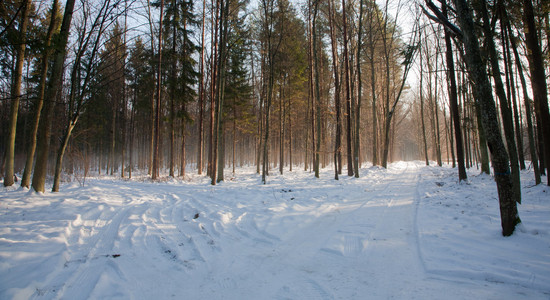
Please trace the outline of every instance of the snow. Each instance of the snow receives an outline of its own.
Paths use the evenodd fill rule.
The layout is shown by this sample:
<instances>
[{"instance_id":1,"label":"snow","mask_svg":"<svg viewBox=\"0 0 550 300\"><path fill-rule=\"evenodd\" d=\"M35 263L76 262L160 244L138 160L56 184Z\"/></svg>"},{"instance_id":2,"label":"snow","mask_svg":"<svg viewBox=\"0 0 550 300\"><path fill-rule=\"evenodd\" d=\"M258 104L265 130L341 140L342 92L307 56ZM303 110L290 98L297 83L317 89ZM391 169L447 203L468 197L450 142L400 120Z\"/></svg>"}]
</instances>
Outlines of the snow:
<instances>
[{"instance_id":1,"label":"snow","mask_svg":"<svg viewBox=\"0 0 550 300\"><path fill-rule=\"evenodd\" d=\"M512 237L502 238L495 182L475 169L469 170L469 183L457 183L457 170L449 167L427 167L421 162L398 162L390 165L387 170L375 167L361 168L361 178L342 177L336 182L330 169L323 170L318 180L310 172L296 171L268 177L268 184L262 185L253 168L242 168L226 182L210 187L208 177L193 175L184 180L168 179L163 182L151 182L144 177L128 180L111 177L88 178L83 186L77 182L63 184L59 193L38 194L22 188L4 188L0 193L0 299L391 299L550 299L550 189L543 185L535 186L531 171L522 172L523 204L518 208L522 222Z\"/></svg>"}]
</instances>

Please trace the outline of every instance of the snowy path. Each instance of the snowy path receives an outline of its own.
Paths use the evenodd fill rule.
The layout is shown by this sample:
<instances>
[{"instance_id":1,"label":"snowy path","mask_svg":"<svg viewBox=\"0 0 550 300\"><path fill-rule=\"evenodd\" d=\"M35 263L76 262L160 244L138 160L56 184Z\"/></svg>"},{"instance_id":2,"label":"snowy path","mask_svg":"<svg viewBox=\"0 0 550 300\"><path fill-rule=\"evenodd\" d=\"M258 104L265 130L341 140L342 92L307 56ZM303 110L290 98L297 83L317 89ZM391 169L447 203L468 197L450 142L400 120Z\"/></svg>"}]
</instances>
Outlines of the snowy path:
<instances>
[{"instance_id":1,"label":"snowy path","mask_svg":"<svg viewBox=\"0 0 550 300\"><path fill-rule=\"evenodd\" d=\"M491 181L480 178L477 186L455 184L453 169L426 168L417 163L397 163L388 170L373 168L363 169L361 179L343 177L341 181L334 181L328 169L320 179L313 179L310 173L297 172L271 176L267 185L261 185L256 174L239 174L232 180L211 188L204 177L195 177L186 182L174 181L163 183L93 179L84 187L66 185L61 193L38 195L22 190L0 191L0 299L436 299L549 299L550 292L550 225L545 216L549 210L544 187L523 200L535 203L520 212L526 226L510 239L499 237L498 212L491 198L474 199L479 190L491 188Z\"/></svg>"}]
</instances>

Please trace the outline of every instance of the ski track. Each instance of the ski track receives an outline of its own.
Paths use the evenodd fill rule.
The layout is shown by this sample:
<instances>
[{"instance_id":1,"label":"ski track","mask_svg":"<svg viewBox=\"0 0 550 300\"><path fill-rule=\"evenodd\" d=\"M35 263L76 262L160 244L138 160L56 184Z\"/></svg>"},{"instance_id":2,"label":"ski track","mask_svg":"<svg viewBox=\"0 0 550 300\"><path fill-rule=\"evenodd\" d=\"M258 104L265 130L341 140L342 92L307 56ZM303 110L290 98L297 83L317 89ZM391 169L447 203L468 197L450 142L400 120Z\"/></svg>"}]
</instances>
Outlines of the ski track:
<instances>
[{"instance_id":1,"label":"ski track","mask_svg":"<svg viewBox=\"0 0 550 300\"><path fill-rule=\"evenodd\" d=\"M211 188L205 181L196 183L178 182L157 183L129 181L121 185L116 181L89 179L84 194L79 186L69 186L55 198L53 194L36 195L21 189L6 195L10 208L0 215L1 225L7 228L0 235L0 272L4 278L0 288L0 298L9 299L257 299L421 299L428 295L432 298L503 298L509 291L494 292L505 284L513 284L517 276L528 277L510 290L519 291L512 298L546 298L549 289L531 274L519 271L506 278L466 262L464 269L459 266L468 259L461 250L461 241L443 237L445 245L435 245L448 252L432 252L423 240L441 233L425 230L424 218L433 217L427 209L432 191L420 190L421 182L440 180L451 182L442 171L419 172L418 164L400 163L387 170L363 169L360 179L343 177L338 182L327 176L316 180L292 175L271 175L267 185L260 185L257 176L246 176L236 182L227 181ZM24 213L41 209L43 218L34 222L35 232L25 233ZM31 274L26 282L9 276L10 270L27 271ZM3 241L13 240L24 253L11 253ZM489 244L466 245L480 252L493 250ZM39 249L50 249L49 253L33 253L32 243L45 244ZM33 274L31 268L45 264L39 273ZM22 262L18 265L9 263L9 258ZM504 266L500 275L509 272ZM533 286L539 290L528 292Z\"/></svg>"}]
</instances>

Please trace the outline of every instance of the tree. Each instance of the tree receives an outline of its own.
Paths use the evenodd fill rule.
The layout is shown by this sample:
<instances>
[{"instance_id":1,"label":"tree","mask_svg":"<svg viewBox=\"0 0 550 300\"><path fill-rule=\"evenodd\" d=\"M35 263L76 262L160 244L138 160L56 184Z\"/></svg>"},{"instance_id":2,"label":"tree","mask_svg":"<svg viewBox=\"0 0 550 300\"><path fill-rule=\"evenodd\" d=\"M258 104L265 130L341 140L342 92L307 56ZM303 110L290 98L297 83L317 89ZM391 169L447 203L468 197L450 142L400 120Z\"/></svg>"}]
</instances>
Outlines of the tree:
<instances>
[{"instance_id":1,"label":"tree","mask_svg":"<svg viewBox=\"0 0 550 300\"><path fill-rule=\"evenodd\" d=\"M198 75L194 69L196 62L193 57L198 48L192 41L190 37L192 33L190 29L198 24L193 13L193 1L172 0L167 3L164 27L166 52L165 61L168 66L169 70L168 80L166 84L168 88L169 93L170 143L170 149L169 176L174 176L176 154L175 145L175 124L178 118L181 120L182 128L182 153L180 171L182 177L185 171L185 125L191 119L188 113L185 109L186 105L192 101L196 95L193 87L196 83Z\"/></svg>"},{"instance_id":2,"label":"tree","mask_svg":"<svg viewBox=\"0 0 550 300\"><path fill-rule=\"evenodd\" d=\"M155 102L154 115L154 135L153 140L154 144L153 149L153 159L151 177L152 175L152 180L156 180L159 176L159 154L160 148L159 144L160 140L161 99L162 93L162 56L163 48L162 44L163 40L162 33L163 22L164 12L164 0L160 0L160 15L159 28L158 49L157 76L157 86Z\"/></svg>"},{"instance_id":3,"label":"tree","mask_svg":"<svg viewBox=\"0 0 550 300\"><path fill-rule=\"evenodd\" d=\"M472 12L465 0L455 0L455 7L463 38L466 64L472 81L474 96L479 105L483 126L487 135L487 140L492 156L492 162L499 198L502 232L503 236L510 236L514 231L516 226L520 221L517 209L514 188L514 182L511 177L510 172L508 155L500 134L500 130L497 121L496 109L492 93L492 88L489 82L482 59L472 15Z\"/></svg>"},{"instance_id":4,"label":"tree","mask_svg":"<svg viewBox=\"0 0 550 300\"><path fill-rule=\"evenodd\" d=\"M265 118L265 129L263 147L262 181L265 185L268 171L268 164L269 160L268 155L269 145L268 147L270 127L270 113L272 102L275 77L275 59L282 41L283 37L281 29L285 24L276 18L283 13L280 11L276 10L276 5L279 9L285 7L274 0L262 0L260 5L262 10L262 35L265 40L264 44L266 56L266 73L265 83L267 92L266 95ZM279 30L279 34L276 33L277 27Z\"/></svg>"},{"instance_id":5,"label":"tree","mask_svg":"<svg viewBox=\"0 0 550 300\"><path fill-rule=\"evenodd\" d=\"M339 72L340 74L338 52L338 48L334 22L335 22L334 11L334 5L332 0L328 0L329 10L329 17L328 15L330 30L330 34L332 50L332 61L334 77L334 102L336 113L336 127L334 151L335 180L338 180L338 176L341 172L342 157L341 150L342 127L341 120L341 86Z\"/></svg>"},{"instance_id":6,"label":"tree","mask_svg":"<svg viewBox=\"0 0 550 300\"><path fill-rule=\"evenodd\" d=\"M462 131L460 125L460 116L458 106L458 102L457 87L455 75L453 50L451 40L451 33L449 30L445 30L444 35L446 50L446 55L447 75L449 86L449 99L453 123L456 145L456 149L458 164L459 181L467 180L467 176L465 166L462 137ZM442 12L445 17L447 17L447 6L446 2L442 2Z\"/></svg>"},{"instance_id":7,"label":"tree","mask_svg":"<svg viewBox=\"0 0 550 300\"><path fill-rule=\"evenodd\" d=\"M385 13L385 18L382 25L384 54L386 79L385 88L386 105L385 110L385 116L384 139L382 159L382 167L387 168L390 140L390 130L392 119L396 111L397 104L398 104L405 86L406 79L410 70L414 56L418 47L417 42L418 15L416 18L409 43L401 52L403 59L402 64L404 67L398 89L394 97L391 97L390 88L391 82L390 71L391 65L393 61L390 57L394 50L396 38L397 30L395 21L390 23L387 12L389 4L386 0ZM397 20L399 11L403 7L399 6L399 9L394 19ZM394 99L390 104L390 98Z\"/></svg>"},{"instance_id":8,"label":"tree","mask_svg":"<svg viewBox=\"0 0 550 300\"><path fill-rule=\"evenodd\" d=\"M345 0L342 0L343 35L344 51L343 55L344 65L344 70L345 78L344 82L346 90L346 110L347 114L346 118L347 124L347 144L348 176L354 176L353 166L352 145L352 128L351 119L352 115L351 106L351 101L350 72L348 46L347 20L346 11L346 4Z\"/></svg>"},{"instance_id":9,"label":"tree","mask_svg":"<svg viewBox=\"0 0 550 300\"><path fill-rule=\"evenodd\" d=\"M541 48L538 37L534 16L533 4L531 0L523 0L523 16L525 36L525 43L527 50L531 79L531 83L535 105L535 110L537 117L540 121L542 134L542 143L544 152L540 154L544 159L548 175L550 175L550 115L548 103L546 78ZM547 185L550 185L550 176L547 176Z\"/></svg>"},{"instance_id":10,"label":"tree","mask_svg":"<svg viewBox=\"0 0 550 300\"><path fill-rule=\"evenodd\" d=\"M89 85L95 58L107 19L115 6L110 6L110 0L106 0L103 4L96 17L91 29L87 32L85 27L80 29L79 36L79 46L76 54L76 58L71 75L71 89L69 97L69 118L61 139L57 155L52 192L58 192L59 188L63 158L73 130L78 122L81 113L86 103L85 99L89 90ZM125 54L125 50L119 52L119 47L122 49L120 28L117 22L113 32L113 37L109 40L114 44L115 52L113 65L121 64L119 59L121 54L124 60ZM84 73L84 79L81 83L79 78L82 78L81 69L81 60L85 53L90 42L93 43L92 49L88 55L88 61ZM119 76L118 83L124 76ZM114 105L115 109L118 106Z\"/></svg>"},{"instance_id":11,"label":"tree","mask_svg":"<svg viewBox=\"0 0 550 300\"><path fill-rule=\"evenodd\" d=\"M25 59L26 38L27 28L29 21L29 15L31 8L32 1L28 0L23 0L21 4L21 20L19 26L18 38L15 45L16 53L16 63L13 77L12 90L12 98L9 129L9 133L6 156L6 164L4 176L4 186L10 186L14 184L14 166L15 146L15 142L18 112L19 108L19 104L21 97L21 85L23 69L23 66Z\"/></svg>"},{"instance_id":12,"label":"tree","mask_svg":"<svg viewBox=\"0 0 550 300\"><path fill-rule=\"evenodd\" d=\"M53 49L51 44L53 36L59 24L58 19L59 5L58 0L54 0L52 3L52 7L50 13L50 20L42 51L41 64L40 80L38 88L38 94L35 105L35 109L31 132L29 138L26 161L23 175L21 181L21 187L30 188L32 170L34 162L34 158L36 150L37 136L39 126L41 111L43 106L46 87L49 64L50 59Z\"/></svg>"},{"instance_id":13,"label":"tree","mask_svg":"<svg viewBox=\"0 0 550 300\"><path fill-rule=\"evenodd\" d=\"M70 29L75 1L73 0L68 0L65 6L64 16L59 34L56 40L53 65L50 79L48 83L47 92L44 101L44 106L42 110L39 131L39 135L37 143L37 154L35 168L33 175L32 184L33 189L38 192L44 192L44 187L46 178L47 166L50 143L53 111L60 87L62 79L66 50Z\"/></svg>"}]
</instances>

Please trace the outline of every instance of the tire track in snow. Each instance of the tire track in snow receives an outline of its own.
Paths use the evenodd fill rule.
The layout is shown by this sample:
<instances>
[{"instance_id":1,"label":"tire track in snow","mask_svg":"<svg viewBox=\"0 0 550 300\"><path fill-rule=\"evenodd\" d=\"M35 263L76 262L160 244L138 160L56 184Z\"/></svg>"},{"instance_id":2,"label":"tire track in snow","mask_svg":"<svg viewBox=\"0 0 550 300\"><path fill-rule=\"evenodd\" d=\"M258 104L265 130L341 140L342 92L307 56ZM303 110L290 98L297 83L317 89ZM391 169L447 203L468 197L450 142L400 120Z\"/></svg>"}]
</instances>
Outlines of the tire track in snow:
<instances>
[{"instance_id":1,"label":"tire track in snow","mask_svg":"<svg viewBox=\"0 0 550 300\"><path fill-rule=\"evenodd\" d=\"M105 269L105 264L99 261L117 258L113 252L114 242L119 232L122 223L128 216L129 208L124 208L114 212L109 209L103 209L98 213L93 210L86 212L84 216L93 218L89 221L84 219L78 214L76 219L67 226L67 249L65 253L63 267L49 276L42 288L37 288L31 299L51 299L78 299L82 294L87 295L92 292ZM120 274L115 264L110 267Z\"/></svg>"}]
</instances>

